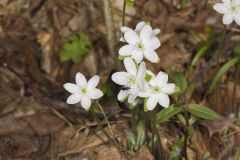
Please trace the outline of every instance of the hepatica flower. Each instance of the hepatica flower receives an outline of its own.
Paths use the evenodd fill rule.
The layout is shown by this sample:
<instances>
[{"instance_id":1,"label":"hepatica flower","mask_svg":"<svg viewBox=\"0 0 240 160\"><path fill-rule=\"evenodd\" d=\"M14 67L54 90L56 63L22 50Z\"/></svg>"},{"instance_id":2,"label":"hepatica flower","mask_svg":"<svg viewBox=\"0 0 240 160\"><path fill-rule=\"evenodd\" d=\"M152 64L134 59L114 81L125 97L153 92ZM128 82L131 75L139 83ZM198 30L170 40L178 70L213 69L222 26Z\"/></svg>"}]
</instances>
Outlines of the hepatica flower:
<instances>
[{"instance_id":1,"label":"hepatica flower","mask_svg":"<svg viewBox=\"0 0 240 160\"><path fill-rule=\"evenodd\" d=\"M146 22L140 21L142 22L139 22L136 26L134 31L139 34L143 28L145 26L149 24ZM133 30L131 28L124 26L125 27L121 27L121 32L126 33L128 31ZM159 29L153 29L152 32L152 37L153 37L160 33L161 30ZM120 41L125 42L126 42L123 36L122 38L121 36Z\"/></svg>"},{"instance_id":2,"label":"hepatica flower","mask_svg":"<svg viewBox=\"0 0 240 160\"><path fill-rule=\"evenodd\" d=\"M169 106L170 102L169 95L173 94L176 90L176 85L173 83L168 83L168 76L167 74L163 72L160 72L156 75L158 76L152 75L152 79L149 82L149 89L144 93L143 94L144 97L147 97L145 101L145 106L147 110L153 110L156 106L158 103L163 107L167 108Z\"/></svg>"},{"instance_id":3,"label":"hepatica flower","mask_svg":"<svg viewBox=\"0 0 240 160\"><path fill-rule=\"evenodd\" d=\"M99 76L96 75L92 77L89 81L87 81L84 75L80 73L77 73L75 78L76 84L70 83L68 83L64 84L64 88L69 92L72 94L68 97L67 102L69 104L75 104L81 102L81 106L86 110L90 110L89 109L91 105L91 101L92 99L94 100L99 98L103 96L103 94L101 90L96 88L100 80Z\"/></svg>"},{"instance_id":4,"label":"hepatica flower","mask_svg":"<svg viewBox=\"0 0 240 160\"><path fill-rule=\"evenodd\" d=\"M214 10L215 10L220 13L223 14L224 14L223 19L224 20L222 20L225 25L229 25L230 24L234 21L239 25L240 25L240 0L222 0L222 3L218 3L213 6Z\"/></svg>"},{"instance_id":5,"label":"hepatica flower","mask_svg":"<svg viewBox=\"0 0 240 160\"><path fill-rule=\"evenodd\" d=\"M133 103L139 95L140 92L145 90L147 87L147 83L145 79L146 71L146 67L144 62L141 62L138 68L131 58L128 57L124 59L124 65L127 71L128 72L117 72L112 75L112 80L117 84L121 85L122 87L118 95L118 100L120 101L124 101L127 97L128 99L128 103Z\"/></svg>"},{"instance_id":6,"label":"hepatica flower","mask_svg":"<svg viewBox=\"0 0 240 160\"><path fill-rule=\"evenodd\" d=\"M159 39L154 35L161 31L157 30L153 30L151 26L143 22L143 23L137 25L136 29L134 30L131 29L126 27L121 29L124 33L124 39L128 44L120 48L119 53L120 56L127 57L132 57L138 64L142 61L144 57L148 60L153 63L157 63L159 60L159 58L155 50L161 46Z\"/></svg>"}]
</instances>

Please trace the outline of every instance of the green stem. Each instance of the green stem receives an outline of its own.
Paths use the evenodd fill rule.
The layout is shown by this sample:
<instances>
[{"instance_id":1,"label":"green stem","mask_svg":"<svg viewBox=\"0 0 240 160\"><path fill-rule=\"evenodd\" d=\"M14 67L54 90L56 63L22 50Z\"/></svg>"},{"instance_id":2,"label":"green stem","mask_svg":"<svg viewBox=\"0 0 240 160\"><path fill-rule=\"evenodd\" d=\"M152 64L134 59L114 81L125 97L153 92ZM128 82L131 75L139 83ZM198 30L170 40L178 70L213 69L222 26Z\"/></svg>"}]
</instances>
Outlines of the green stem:
<instances>
[{"instance_id":1,"label":"green stem","mask_svg":"<svg viewBox=\"0 0 240 160\"><path fill-rule=\"evenodd\" d=\"M239 108L236 104L236 99L237 85L239 81L240 71L240 63L238 63L236 68L236 72L234 80L233 92L232 97L232 106L234 110L235 117L238 117L239 115Z\"/></svg>"}]
</instances>

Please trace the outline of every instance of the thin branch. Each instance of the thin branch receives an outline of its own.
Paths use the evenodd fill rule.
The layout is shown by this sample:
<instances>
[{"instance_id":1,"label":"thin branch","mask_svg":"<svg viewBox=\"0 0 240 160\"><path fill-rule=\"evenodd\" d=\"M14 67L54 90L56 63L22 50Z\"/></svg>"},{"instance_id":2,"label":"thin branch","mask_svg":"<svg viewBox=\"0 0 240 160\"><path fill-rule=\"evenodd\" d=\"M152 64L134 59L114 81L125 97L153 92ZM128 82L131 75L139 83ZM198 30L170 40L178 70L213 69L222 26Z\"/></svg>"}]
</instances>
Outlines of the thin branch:
<instances>
[{"instance_id":1,"label":"thin branch","mask_svg":"<svg viewBox=\"0 0 240 160\"><path fill-rule=\"evenodd\" d=\"M101 105L97 100L96 103L101 111L106 121L110 132L113 138L114 140L115 138L115 137L112 129L109 121Z\"/></svg>"},{"instance_id":2,"label":"thin branch","mask_svg":"<svg viewBox=\"0 0 240 160\"><path fill-rule=\"evenodd\" d=\"M107 42L110 54L114 61L115 61L116 67L119 70L121 70L122 67L117 58L116 51L116 37L114 25L112 15L111 9L110 5L109 0L102 0L103 9L105 21L107 32Z\"/></svg>"}]
</instances>

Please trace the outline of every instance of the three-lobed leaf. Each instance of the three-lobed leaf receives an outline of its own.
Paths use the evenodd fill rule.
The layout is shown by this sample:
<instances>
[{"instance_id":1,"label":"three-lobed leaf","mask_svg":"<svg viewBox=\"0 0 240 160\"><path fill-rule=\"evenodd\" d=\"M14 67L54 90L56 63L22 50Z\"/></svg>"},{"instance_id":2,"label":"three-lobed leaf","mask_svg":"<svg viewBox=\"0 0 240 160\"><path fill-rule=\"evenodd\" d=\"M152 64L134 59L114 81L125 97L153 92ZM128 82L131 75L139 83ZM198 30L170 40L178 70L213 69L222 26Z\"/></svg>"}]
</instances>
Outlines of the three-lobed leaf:
<instances>
[{"instance_id":1,"label":"three-lobed leaf","mask_svg":"<svg viewBox=\"0 0 240 160\"><path fill-rule=\"evenodd\" d=\"M80 34L73 35L71 36L69 41L64 43L63 46L63 47L59 54L60 60L63 61L71 60L75 63L80 63L83 57L88 53L89 49L89 48L91 44L87 36L82 32L78 33Z\"/></svg>"}]
</instances>

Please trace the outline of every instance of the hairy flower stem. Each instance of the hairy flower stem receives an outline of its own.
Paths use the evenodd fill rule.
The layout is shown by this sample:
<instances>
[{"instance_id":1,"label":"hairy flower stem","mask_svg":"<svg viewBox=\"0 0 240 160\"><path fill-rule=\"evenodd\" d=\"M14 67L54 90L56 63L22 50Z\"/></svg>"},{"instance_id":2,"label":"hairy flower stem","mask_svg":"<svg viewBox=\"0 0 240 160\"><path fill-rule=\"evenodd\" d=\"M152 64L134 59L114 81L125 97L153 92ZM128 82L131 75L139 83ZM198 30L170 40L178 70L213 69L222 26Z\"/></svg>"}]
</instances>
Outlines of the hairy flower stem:
<instances>
[{"instance_id":1,"label":"hairy flower stem","mask_svg":"<svg viewBox=\"0 0 240 160\"><path fill-rule=\"evenodd\" d=\"M8 63L4 62L2 66L8 70L16 76L19 80L21 80L24 86L25 91L26 90L29 90L33 96L35 98L39 100L46 106L50 108L54 114L64 121L69 127L73 127L73 125L68 119L55 109L53 105L46 99L43 97L42 96L35 88L35 87L32 86L30 81L20 74L14 69L10 66L9 67Z\"/></svg>"},{"instance_id":2,"label":"hairy flower stem","mask_svg":"<svg viewBox=\"0 0 240 160\"><path fill-rule=\"evenodd\" d=\"M240 63L238 63L236 69L234 81L233 91L232 96L232 105L234 112L235 117L238 117L239 115L239 108L236 103L236 99L237 85L239 81L240 71Z\"/></svg>"}]
</instances>

